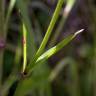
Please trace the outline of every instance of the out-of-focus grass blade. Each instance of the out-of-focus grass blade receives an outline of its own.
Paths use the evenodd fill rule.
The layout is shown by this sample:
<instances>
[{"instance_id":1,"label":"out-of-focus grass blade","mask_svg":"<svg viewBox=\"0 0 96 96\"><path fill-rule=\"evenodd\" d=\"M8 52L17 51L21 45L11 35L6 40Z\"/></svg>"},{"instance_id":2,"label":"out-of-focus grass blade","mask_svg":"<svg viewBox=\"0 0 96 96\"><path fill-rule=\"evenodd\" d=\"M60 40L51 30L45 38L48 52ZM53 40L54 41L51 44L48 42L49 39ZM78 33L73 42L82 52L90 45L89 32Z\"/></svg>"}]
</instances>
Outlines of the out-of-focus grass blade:
<instances>
[{"instance_id":1,"label":"out-of-focus grass blade","mask_svg":"<svg viewBox=\"0 0 96 96\"><path fill-rule=\"evenodd\" d=\"M14 61L14 65L13 72L15 72L15 73L19 71L20 67L20 63L22 55L22 51L21 44L20 42L18 43L18 47L16 49ZM19 41L20 41L21 40L17 40Z\"/></svg>"},{"instance_id":2,"label":"out-of-focus grass blade","mask_svg":"<svg viewBox=\"0 0 96 96\"><path fill-rule=\"evenodd\" d=\"M37 17L36 19L36 16L33 11L33 14L32 14L34 18L34 28L35 26L34 31L34 35L35 33L36 39L35 40L37 45L40 45L43 38L42 33L43 33L41 28L40 23L38 19ZM32 4L33 4L33 3L32 2Z\"/></svg>"},{"instance_id":3,"label":"out-of-focus grass blade","mask_svg":"<svg viewBox=\"0 0 96 96\"><path fill-rule=\"evenodd\" d=\"M9 90L12 85L18 78L18 76L14 74L11 74L5 82L2 87L2 94L3 96L7 96L9 92Z\"/></svg>"},{"instance_id":4,"label":"out-of-focus grass blade","mask_svg":"<svg viewBox=\"0 0 96 96\"><path fill-rule=\"evenodd\" d=\"M52 82L64 68L67 64L68 65L70 72L69 70L70 74L70 77L72 81L68 84L70 84L67 89L70 95L71 96L80 96L80 92L78 78L78 70L77 65L78 63L72 58L68 57L66 58L61 60L52 71L49 76L49 81Z\"/></svg>"},{"instance_id":5,"label":"out-of-focus grass blade","mask_svg":"<svg viewBox=\"0 0 96 96\"><path fill-rule=\"evenodd\" d=\"M46 12L48 15L50 11L50 8L43 3L45 2L42 2L38 0L39 1L35 0L37 1L32 1L32 3L30 3L30 5L33 9L36 8L40 9L42 11Z\"/></svg>"},{"instance_id":6,"label":"out-of-focus grass blade","mask_svg":"<svg viewBox=\"0 0 96 96\"><path fill-rule=\"evenodd\" d=\"M14 6L16 2L16 0L10 0L10 3L9 4L7 13L5 23L5 27L6 29L8 25L7 25L10 18L10 16L14 7Z\"/></svg>"},{"instance_id":7,"label":"out-of-focus grass blade","mask_svg":"<svg viewBox=\"0 0 96 96\"><path fill-rule=\"evenodd\" d=\"M17 73L19 70L20 65L18 64L20 64L21 54L21 48L19 48L20 47L20 43L19 45L18 43L19 47L17 48L16 47L16 52L14 53L16 53L14 62L14 66L12 70L12 71L9 76L3 84L2 88L3 90L2 91L2 95L7 96L8 92L10 88L13 84L15 82L20 78L18 78L19 76L18 77Z\"/></svg>"},{"instance_id":8,"label":"out-of-focus grass blade","mask_svg":"<svg viewBox=\"0 0 96 96\"><path fill-rule=\"evenodd\" d=\"M63 14L67 17L71 10L76 0L67 0L66 3L67 1L67 6L66 6Z\"/></svg>"},{"instance_id":9,"label":"out-of-focus grass blade","mask_svg":"<svg viewBox=\"0 0 96 96\"><path fill-rule=\"evenodd\" d=\"M72 81L69 82L68 91L70 96L80 96L80 85L78 84L80 84L78 76L78 62L76 60L72 59L71 58L69 62L70 64L69 68L70 80Z\"/></svg>"},{"instance_id":10,"label":"out-of-focus grass blade","mask_svg":"<svg viewBox=\"0 0 96 96\"><path fill-rule=\"evenodd\" d=\"M50 82L52 82L59 74L64 68L68 63L70 61L70 57L69 59L68 57L63 59L57 63L55 68L54 68L50 74L48 79L49 79Z\"/></svg>"},{"instance_id":11,"label":"out-of-focus grass blade","mask_svg":"<svg viewBox=\"0 0 96 96\"><path fill-rule=\"evenodd\" d=\"M12 52L12 49L14 53L15 51L14 64L14 65L10 74L6 80L4 82L2 88L2 94L3 96L7 96L7 95L9 92L10 87L15 83L13 82L16 82L19 78L17 77L19 77L17 73L20 71L20 65L21 61L20 63L22 55L22 51L21 44L22 46L21 41L21 34L19 34L20 38L18 38L18 42L17 46L14 46L10 44L7 45L8 48L9 46L8 50L9 48Z\"/></svg>"},{"instance_id":12,"label":"out-of-focus grass blade","mask_svg":"<svg viewBox=\"0 0 96 96\"><path fill-rule=\"evenodd\" d=\"M83 31L83 29L82 29L78 31L74 34L72 34L68 36L62 41L58 44L52 48L50 49L39 57L36 62L42 61L41 60L46 58L47 59L59 51L70 42L71 42L71 40L75 38L77 35Z\"/></svg>"},{"instance_id":13,"label":"out-of-focus grass blade","mask_svg":"<svg viewBox=\"0 0 96 96\"><path fill-rule=\"evenodd\" d=\"M20 81L16 89L14 96L23 96L27 95L27 94L30 90L30 88L31 90L33 86L34 88L34 82L32 78L25 78L25 79Z\"/></svg>"},{"instance_id":14,"label":"out-of-focus grass blade","mask_svg":"<svg viewBox=\"0 0 96 96\"><path fill-rule=\"evenodd\" d=\"M33 31L31 25L31 24L28 14L27 5L25 1L21 0L16 0L17 7L20 12L24 23L26 27L27 32L26 36L27 34L27 50L28 58L31 59L32 59L33 56L36 50L35 40L34 42L35 39L34 38L34 33L32 33Z\"/></svg>"},{"instance_id":15,"label":"out-of-focus grass blade","mask_svg":"<svg viewBox=\"0 0 96 96\"><path fill-rule=\"evenodd\" d=\"M0 50L0 88L2 84L2 75L3 75L2 73L3 73L3 56L4 56L4 46L5 46L5 43L4 43L6 41L6 34L8 34L4 31L4 7L6 7L4 6L5 4L4 4L4 0L0 0L0 42L2 42L0 45L0 49L2 48L3 50ZM3 42L2 41L3 41Z\"/></svg>"}]
</instances>

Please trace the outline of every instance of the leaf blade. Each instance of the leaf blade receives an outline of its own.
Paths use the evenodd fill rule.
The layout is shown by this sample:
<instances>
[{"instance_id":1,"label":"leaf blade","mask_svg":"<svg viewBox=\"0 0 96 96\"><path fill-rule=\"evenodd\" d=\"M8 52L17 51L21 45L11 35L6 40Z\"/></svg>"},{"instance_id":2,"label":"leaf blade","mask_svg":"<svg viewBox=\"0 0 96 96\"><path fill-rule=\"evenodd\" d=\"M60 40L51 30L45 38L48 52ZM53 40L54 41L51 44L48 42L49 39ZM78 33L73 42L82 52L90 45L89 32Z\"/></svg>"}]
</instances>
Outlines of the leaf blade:
<instances>
[{"instance_id":1,"label":"leaf blade","mask_svg":"<svg viewBox=\"0 0 96 96\"><path fill-rule=\"evenodd\" d=\"M38 58L36 62L38 62L43 59L46 58L47 59L56 53L65 46L72 40L80 33L85 29L82 29L80 30L75 33L68 36L58 44L44 53Z\"/></svg>"},{"instance_id":2,"label":"leaf blade","mask_svg":"<svg viewBox=\"0 0 96 96\"><path fill-rule=\"evenodd\" d=\"M30 68L28 72L28 75L30 75L36 67L37 66L40 64L43 64L40 62L44 62L45 61L59 51L65 46L69 43L80 33L85 29L82 29L80 30L75 33L68 36L63 40L55 46L50 49L44 53L39 57L37 59L35 63L34 61L34 65L31 67Z\"/></svg>"},{"instance_id":3,"label":"leaf blade","mask_svg":"<svg viewBox=\"0 0 96 96\"><path fill-rule=\"evenodd\" d=\"M32 58L36 51L35 38L34 40L35 36L34 38L34 33L31 32L33 32L30 20L28 14L27 5L25 1L21 0L16 0L17 7L21 14L23 22L24 22L27 32L26 36L27 34L27 51L29 60L32 59Z\"/></svg>"},{"instance_id":4,"label":"leaf blade","mask_svg":"<svg viewBox=\"0 0 96 96\"><path fill-rule=\"evenodd\" d=\"M35 56L36 59L40 56L45 48L46 45L48 41L54 27L59 16L59 13L61 9L64 2L64 0L59 0L56 8L51 21L48 28L44 38Z\"/></svg>"}]
</instances>

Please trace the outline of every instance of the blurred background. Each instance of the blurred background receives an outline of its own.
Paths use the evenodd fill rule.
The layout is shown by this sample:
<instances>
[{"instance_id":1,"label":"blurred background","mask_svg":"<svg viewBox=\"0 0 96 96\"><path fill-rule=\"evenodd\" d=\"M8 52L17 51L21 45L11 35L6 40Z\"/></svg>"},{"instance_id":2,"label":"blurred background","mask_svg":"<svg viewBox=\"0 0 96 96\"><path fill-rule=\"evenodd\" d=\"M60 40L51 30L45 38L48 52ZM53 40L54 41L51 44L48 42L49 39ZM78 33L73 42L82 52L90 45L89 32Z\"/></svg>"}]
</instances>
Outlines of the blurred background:
<instances>
[{"instance_id":1,"label":"blurred background","mask_svg":"<svg viewBox=\"0 0 96 96\"><path fill-rule=\"evenodd\" d=\"M85 30L79 35L69 44L60 51L53 56L44 64L38 68L35 70L37 70L32 78L25 81L28 82L23 86L24 90L20 90L23 94L27 87L29 87L27 91L27 95L22 95L22 94L19 96L96 96L96 1L94 0L73 0L74 4L70 7L68 7L67 3L64 3L64 4L60 13L60 16L52 33L50 40L49 40L47 45L46 50L52 47L57 44L67 36L72 33L74 33L78 30L83 29ZM13 70L17 70L16 68L12 68L18 66L18 67L20 71L20 66L22 66L22 43L21 22L21 17L15 6L13 10L12 14L9 21L8 30L5 49L4 54L3 63L3 83L9 77ZM53 14L56 7L57 3L58 0L25 0L25 1L28 6L28 12L30 19L31 24L32 22L32 29L33 29L32 33L35 39L35 41L37 48L38 48L44 36L50 22L52 15ZM12 85L8 93L8 96L12 96L15 92L18 83L17 79ZM7 8L10 0L6 0L6 10ZM49 79L50 83L45 79L49 76ZM67 6L70 10L68 12ZM28 60L30 57L29 55Z\"/></svg>"}]
</instances>

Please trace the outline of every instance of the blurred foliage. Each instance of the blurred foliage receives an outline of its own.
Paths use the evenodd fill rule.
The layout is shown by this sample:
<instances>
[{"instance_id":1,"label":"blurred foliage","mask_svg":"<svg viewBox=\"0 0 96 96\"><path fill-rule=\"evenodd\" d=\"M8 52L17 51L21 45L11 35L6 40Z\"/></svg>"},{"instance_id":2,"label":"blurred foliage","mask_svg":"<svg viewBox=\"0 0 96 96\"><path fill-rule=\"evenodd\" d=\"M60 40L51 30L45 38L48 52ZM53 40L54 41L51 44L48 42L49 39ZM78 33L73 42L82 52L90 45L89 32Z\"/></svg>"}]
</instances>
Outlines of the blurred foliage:
<instances>
[{"instance_id":1,"label":"blurred foliage","mask_svg":"<svg viewBox=\"0 0 96 96\"><path fill-rule=\"evenodd\" d=\"M44 61L43 64L38 64L38 65L30 78L25 78L27 72L23 76L21 72L23 60L22 41L22 20L25 20L25 24L27 23L26 27L27 27L30 34L28 35L28 58L28 65L37 50L38 46L39 47L44 36L50 21L57 4L57 0L24 0L25 4L26 5L21 8L21 11L22 9L21 15L18 10L18 6L11 6L12 9L13 7L12 13L6 13L8 16L6 20L8 24L7 28L5 28L7 31L6 35L1 33L3 33L2 24L3 21L0 21L0 89L0 95L3 96L96 96L96 11L96 1L94 0L76 0L76 1L73 7L73 4L70 9L69 9L69 13L65 13L68 11L64 11L64 9L66 9L67 0L64 0L64 6L63 6L61 11L60 12L60 16L57 22L55 27L52 32L51 38L48 42L47 47L45 50L52 47L62 40L63 40L63 38L76 31L80 29L84 29L84 32L78 36L76 38L72 43L63 48L63 49L50 58L48 61ZM1 66L2 60L4 61L3 64L3 87L1 87ZM5 50L2 49L2 42L1 42L3 37L6 38L6 43ZM10 0L6 0L6 6L5 11L7 12ZM1 12L2 12L1 7L0 5L0 13ZM33 43L29 43L30 39ZM18 4L19 2L21 0L18 0ZM19 9L21 6L19 4ZM23 14L23 9L25 12ZM1 0L0 4L2 3ZM1 18L1 19L0 20L4 20Z\"/></svg>"}]
</instances>

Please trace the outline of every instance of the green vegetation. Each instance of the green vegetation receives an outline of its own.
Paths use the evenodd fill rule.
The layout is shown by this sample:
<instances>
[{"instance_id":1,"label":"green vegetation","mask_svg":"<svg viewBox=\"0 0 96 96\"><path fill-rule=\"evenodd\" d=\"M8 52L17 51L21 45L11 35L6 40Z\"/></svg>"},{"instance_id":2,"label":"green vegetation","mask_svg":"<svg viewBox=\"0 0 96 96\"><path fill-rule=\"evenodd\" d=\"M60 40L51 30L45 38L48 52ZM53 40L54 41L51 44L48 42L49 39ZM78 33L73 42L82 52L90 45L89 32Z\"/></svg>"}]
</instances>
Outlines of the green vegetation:
<instances>
[{"instance_id":1,"label":"green vegetation","mask_svg":"<svg viewBox=\"0 0 96 96\"><path fill-rule=\"evenodd\" d=\"M79 44L77 39L77 45L72 46L76 39L77 38L87 31L81 28L83 27L79 27L79 30L66 36L62 39L61 41L62 37L58 40L59 37L62 32L62 31L67 24L68 17L70 17L71 13L72 10L77 3L79 1L73 0L57 0L54 10L52 17L51 16L51 6L52 1L48 0L50 1L49 5L46 5L46 0L38 1L40 0L9 0L8 2L4 0L0 0L0 96L95 96L96 94L95 90L96 88L96 78L95 74L96 64L95 66L96 60L95 61L96 55L96 33L92 31L96 31L95 24L96 26L95 11L95 4L93 9L93 3L89 0L88 1L90 12L90 17L93 16L90 20L90 29L93 33L91 35L92 40L92 44L83 40L82 37L80 40ZM53 58L53 60L55 63L55 68L50 68L54 65L51 65L52 63L50 59L53 55L54 58L57 54L57 58L56 63ZM75 47L77 46L79 45L79 50L76 55L76 52ZM13 22L18 25L16 25L12 31L12 27ZM58 53L61 52L62 56L58 57ZM56 88L51 84L57 83L56 84ZM55 90L55 94L53 90L53 88ZM82 40L83 42L85 42L81 44ZM88 37L91 34L89 33ZM46 28L46 32L44 32L45 30ZM12 42L12 38L14 38L13 40ZM72 23L71 26L73 27ZM63 54L64 52L65 56ZM32 1L32 6L31 4ZM5 6L8 5L7 7ZM64 74L64 79L63 77Z\"/></svg>"}]
</instances>

